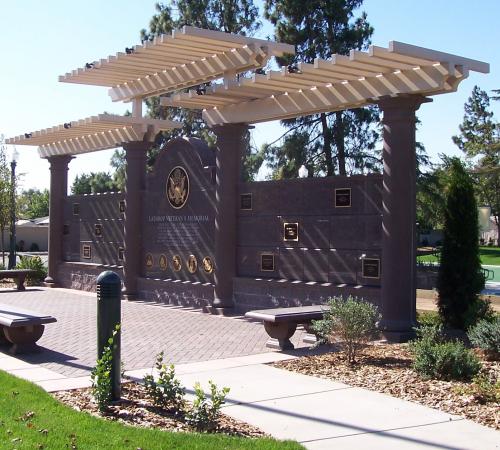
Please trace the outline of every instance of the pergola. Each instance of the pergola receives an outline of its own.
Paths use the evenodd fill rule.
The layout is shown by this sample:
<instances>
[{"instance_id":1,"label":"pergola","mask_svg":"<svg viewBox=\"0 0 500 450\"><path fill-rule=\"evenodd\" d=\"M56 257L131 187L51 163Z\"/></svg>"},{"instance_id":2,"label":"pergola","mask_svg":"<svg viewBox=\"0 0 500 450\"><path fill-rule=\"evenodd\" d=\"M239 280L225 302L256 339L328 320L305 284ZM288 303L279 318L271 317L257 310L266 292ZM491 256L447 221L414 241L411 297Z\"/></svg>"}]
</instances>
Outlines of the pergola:
<instances>
[{"instance_id":1,"label":"pergola","mask_svg":"<svg viewBox=\"0 0 500 450\"><path fill-rule=\"evenodd\" d=\"M383 328L389 332L403 333L412 329L415 319L415 111L431 96L455 91L471 71L489 73L488 63L393 41L387 48L371 46L367 52L352 50L348 56L340 55L265 72L261 70L272 57L294 53L294 46L187 26L104 59L90 63L59 78L62 82L107 86L112 101L132 102L132 117L101 115L8 139L7 144L39 145L39 154L51 162L51 186L49 246L49 283L57 282L57 266L62 259L60 235L63 226L61 204L67 190L67 168L72 155L120 146L124 146L127 162L124 278L125 292L132 298L136 293L141 257L134 238L140 231L141 196L146 168L146 153L158 131L181 126L171 121L142 118L142 100L162 94L161 106L202 109L204 119L217 135L216 227L215 246L216 269L213 307L223 309L233 307L232 284L235 273L237 184L244 143L243 138L249 124L378 104L383 112L384 142L382 269L382 302Z\"/></svg>"}]
</instances>

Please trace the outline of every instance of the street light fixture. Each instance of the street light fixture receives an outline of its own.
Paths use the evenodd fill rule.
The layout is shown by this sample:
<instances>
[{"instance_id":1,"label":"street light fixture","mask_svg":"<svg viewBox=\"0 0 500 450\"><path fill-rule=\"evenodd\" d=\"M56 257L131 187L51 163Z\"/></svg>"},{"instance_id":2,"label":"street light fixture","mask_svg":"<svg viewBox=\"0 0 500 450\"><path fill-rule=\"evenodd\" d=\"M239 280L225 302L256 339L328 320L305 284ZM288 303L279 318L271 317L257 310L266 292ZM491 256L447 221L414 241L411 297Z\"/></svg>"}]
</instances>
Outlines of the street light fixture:
<instances>
[{"instance_id":1,"label":"street light fixture","mask_svg":"<svg viewBox=\"0 0 500 450\"><path fill-rule=\"evenodd\" d=\"M11 168L11 215L10 238L10 248L8 265L8 269L13 269L16 264L16 231L15 224L16 220L15 207L15 171L19 154L15 147L12 153Z\"/></svg>"}]
</instances>

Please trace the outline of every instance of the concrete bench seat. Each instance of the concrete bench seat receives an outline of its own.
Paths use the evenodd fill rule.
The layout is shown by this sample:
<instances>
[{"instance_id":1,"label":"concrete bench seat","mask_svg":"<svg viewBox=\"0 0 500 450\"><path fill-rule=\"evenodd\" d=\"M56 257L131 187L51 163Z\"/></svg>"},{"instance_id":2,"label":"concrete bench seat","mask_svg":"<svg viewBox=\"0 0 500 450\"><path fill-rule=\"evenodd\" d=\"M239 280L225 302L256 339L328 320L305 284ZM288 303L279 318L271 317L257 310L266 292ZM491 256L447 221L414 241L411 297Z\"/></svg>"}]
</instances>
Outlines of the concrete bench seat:
<instances>
[{"instance_id":1,"label":"concrete bench seat","mask_svg":"<svg viewBox=\"0 0 500 450\"><path fill-rule=\"evenodd\" d=\"M262 320L266 331L270 338L265 345L270 348L276 348L281 350L292 349L295 347L290 340L296 330L298 324L302 324L308 333L310 333L310 327L312 320L321 320L327 307L324 305L314 305L310 306L289 307L250 311L245 314L245 318ZM309 335L307 335L307 342L313 342L316 340Z\"/></svg>"},{"instance_id":2,"label":"concrete bench seat","mask_svg":"<svg viewBox=\"0 0 500 450\"><path fill-rule=\"evenodd\" d=\"M56 318L51 316L16 307L11 305L0 304L0 344L5 344L10 345L9 352L13 354L37 351L38 347L35 343L42 337L44 330L44 324L56 322Z\"/></svg>"},{"instance_id":3,"label":"concrete bench seat","mask_svg":"<svg viewBox=\"0 0 500 450\"><path fill-rule=\"evenodd\" d=\"M16 287L18 291L24 291L25 289L24 283L27 275L32 275L36 274L36 271L28 269L12 269L10 270L0 270L0 279L8 278L11 279L15 279L17 285Z\"/></svg>"}]
</instances>

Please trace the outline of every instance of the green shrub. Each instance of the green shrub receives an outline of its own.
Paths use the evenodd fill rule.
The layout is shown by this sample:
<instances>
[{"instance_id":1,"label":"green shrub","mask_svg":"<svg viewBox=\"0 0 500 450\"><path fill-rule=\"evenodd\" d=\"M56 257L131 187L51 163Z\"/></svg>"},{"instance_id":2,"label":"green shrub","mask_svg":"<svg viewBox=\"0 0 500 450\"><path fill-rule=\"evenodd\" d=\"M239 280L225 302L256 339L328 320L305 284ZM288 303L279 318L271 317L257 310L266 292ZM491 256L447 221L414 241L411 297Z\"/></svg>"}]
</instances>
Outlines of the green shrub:
<instances>
[{"instance_id":1,"label":"green shrub","mask_svg":"<svg viewBox=\"0 0 500 450\"><path fill-rule=\"evenodd\" d=\"M410 343L410 350L414 357L413 366L414 370L425 378L429 378L447 380L468 380L478 373L481 367L480 361L472 351L466 348L462 342L458 341L445 341L440 326L428 326L417 329L417 339Z\"/></svg>"},{"instance_id":2,"label":"green shrub","mask_svg":"<svg viewBox=\"0 0 500 450\"><path fill-rule=\"evenodd\" d=\"M185 390L181 385L180 381L175 376L175 370L174 365L166 366L163 361L164 359L164 352L160 352L156 358L155 367L158 372L158 379L156 382L153 375L147 375L143 378L147 393L152 398L155 405L162 408L166 408L173 410L177 413L181 411L184 405L184 400Z\"/></svg>"},{"instance_id":3,"label":"green shrub","mask_svg":"<svg viewBox=\"0 0 500 450\"><path fill-rule=\"evenodd\" d=\"M319 342L329 342L340 341L346 356L348 363L354 363L357 354L362 345L372 339L376 335L377 323L380 319L380 315L376 306L362 299L358 299L350 296L345 300L341 297L335 297L329 300L328 307L322 320L313 321L312 328L319 338Z\"/></svg>"},{"instance_id":4,"label":"green shrub","mask_svg":"<svg viewBox=\"0 0 500 450\"><path fill-rule=\"evenodd\" d=\"M20 256L20 262L16 265L16 269L27 269L34 270L36 273L33 275L28 275L26 278L26 284L30 286L37 285L41 284L47 275L47 269L39 256Z\"/></svg>"},{"instance_id":5,"label":"green shrub","mask_svg":"<svg viewBox=\"0 0 500 450\"><path fill-rule=\"evenodd\" d=\"M433 311L426 311L424 312L417 312L417 321L420 327L431 326L439 326L442 322L441 323L441 318L437 312Z\"/></svg>"},{"instance_id":6,"label":"green shrub","mask_svg":"<svg viewBox=\"0 0 500 450\"><path fill-rule=\"evenodd\" d=\"M471 342L474 346L486 351L500 353L500 316L498 316L491 321L485 320L480 321L468 331L468 336Z\"/></svg>"},{"instance_id":7,"label":"green shrub","mask_svg":"<svg viewBox=\"0 0 500 450\"><path fill-rule=\"evenodd\" d=\"M216 429L221 407L225 403L225 399L230 390L229 388L225 387L219 390L218 390L216 385L211 381L209 381L211 396L210 400L207 398L205 393L201 387L200 383L196 383L194 387L195 391L195 398L191 408L186 415L186 422L195 429L199 431L211 431Z\"/></svg>"},{"instance_id":8,"label":"green shrub","mask_svg":"<svg viewBox=\"0 0 500 450\"><path fill-rule=\"evenodd\" d=\"M472 385L468 388L466 392L474 396L475 399L481 403L496 402L500 402L500 380L493 380L493 382L487 374L482 373L475 376L472 381L473 381Z\"/></svg>"},{"instance_id":9,"label":"green shrub","mask_svg":"<svg viewBox=\"0 0 500 450\"><path fill-rule=\"evenodd\" d=\"M113 351L114 339L120 329L119 323L115 328L112 335L108 340L108 345L104 348L102 356L97 359L96 366L91 370L92 394L101 412L106 411L112 400L112 379L111 374L113 362Z\"/></svg>"}]
</instances>

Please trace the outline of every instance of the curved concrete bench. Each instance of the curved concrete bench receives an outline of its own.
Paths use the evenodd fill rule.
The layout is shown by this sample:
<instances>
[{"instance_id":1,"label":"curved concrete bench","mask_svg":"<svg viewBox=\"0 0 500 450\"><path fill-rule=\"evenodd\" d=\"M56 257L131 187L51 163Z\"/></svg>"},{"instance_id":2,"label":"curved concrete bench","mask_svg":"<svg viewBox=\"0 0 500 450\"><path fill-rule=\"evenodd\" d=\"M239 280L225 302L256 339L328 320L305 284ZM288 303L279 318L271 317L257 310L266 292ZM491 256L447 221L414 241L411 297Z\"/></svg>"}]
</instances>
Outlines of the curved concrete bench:
<instances>
[{"instance_id":1,"label":"curved concrete bench","mask_svg":"<svg viewBox=\"0 0 500 450\"><path fill-rule=\"evenodd\" d=\"M44 324L56 322L57 321L54 317L23 309L10 305L0 304L0 343L10 344L9 352L13 354L37 351L39 348L36 344L43 334L44 330Z\"/></svg>"},{"instance_id":2,"label":"curved concrete bench","mask_svg":"<svg viewBox=\"0 0 500 450\"><path fill-rule=\"evenodd\" d=\"M270 338L265 345L270 348L275 348L283 350L295 348L290 339L296 331L297 324L302 324L308 333L310 332L310 325L313 320L321 320L327 306L321 305L313 305L311 306L289 307L250 311L246 313L244 317L253 319L262 320L266 331ZM309 342L316 341L309 336L307 340Z\"/></svg>"},{"instance_id":3,"label":"curved concrete bench","mask_svg":"<svg viewBox=\"0 0 500 450\"><path fill-rule=\"evenodd\" d=\"M27 275L32 275L36 274L36 271L28 269L13 269L9 270L0 270L0 279L7 278L15 279L17 284L17 291L24 291L25 289L24 282Z\"/></svg>"}]
</instances>

